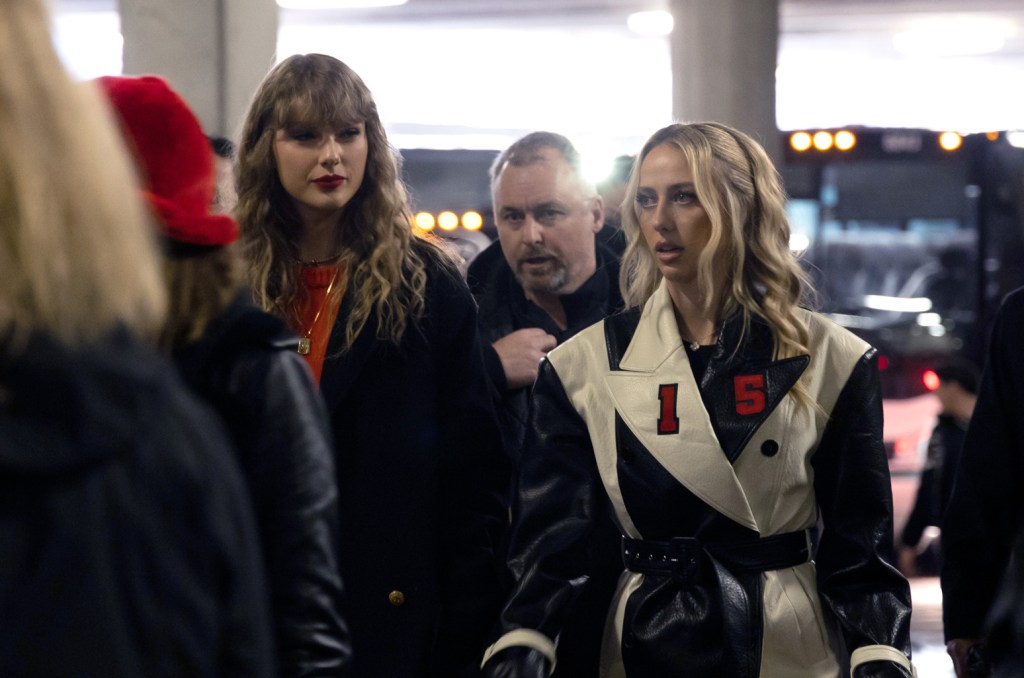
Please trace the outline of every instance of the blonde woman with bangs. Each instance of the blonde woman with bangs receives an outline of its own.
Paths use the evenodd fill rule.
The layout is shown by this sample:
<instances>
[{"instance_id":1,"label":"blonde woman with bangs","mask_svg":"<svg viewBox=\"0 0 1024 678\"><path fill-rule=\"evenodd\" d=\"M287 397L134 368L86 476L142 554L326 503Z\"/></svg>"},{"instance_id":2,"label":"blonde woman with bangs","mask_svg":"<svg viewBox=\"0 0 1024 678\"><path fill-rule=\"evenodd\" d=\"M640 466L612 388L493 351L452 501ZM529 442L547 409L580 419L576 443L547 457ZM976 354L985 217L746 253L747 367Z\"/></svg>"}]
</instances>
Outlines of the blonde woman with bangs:
<instances>
[{"instance_id":1,"label":"blonde woman with bangs","mask_svg":"<svg viewBox=\"0 0 1024 678\"><path fill-rule=\"evenodd\" d=\"M52 46L48 15L41 0L5 0L0 5L0 498L0 674L6 677L75 675L106 676L272 676L273 670L266 596L249 500L227 442L213 414L186 395L172 368L144 344L157 341L167 305L158 252L141 200L134 200L136 178L114 125L92 86L71 82Z\"/></svg>"},{"instance_id":2,"label":"blonde woman with bangs","mask_svg":"<svg viewBox=\"0 0 1024 678\"><path fill-rule=\"evenodd\" d=\"M300 339L298 351L306 358L326 400L336 441L341 533L339 552L353 642L355 676L471 676L483 647L483 632L495 618L500 598L494 556L505 519L501 494L508 481L477 335L475 305L455 265L436 244L414 235L396 152L389 145L371 93L356 73L335 57L311 54L290 56L272 69L254 95L237 148L238 218L254 298L259 305L286 320Z\"/></svg>"},{"instance_id":3,"label":"blonde woman with bangs","mask_svg":"<svg viewBox=\"0 0 1024 678\"><path fill-rule=\"evenodd\" d=\"M652 134L635 161L622 214L628 243L620 279L627 310L597 323L550 353L540 369L519 478L509 561L517 582L503 611L495 643L484 654L484 676L547 676L557 660L557 638L587 577L588 533L602 511L611 511L622 534L622 573L608 613L602 644L593 648L604 676L768 677L910 677L914 671L909 658L910 587L894 565L891 492L883 438L876 350L852 334L800 305L811 291L791 250L781 180L763 149L744 133L717 123L673 124Z\"/></svg>"}]
</instances>

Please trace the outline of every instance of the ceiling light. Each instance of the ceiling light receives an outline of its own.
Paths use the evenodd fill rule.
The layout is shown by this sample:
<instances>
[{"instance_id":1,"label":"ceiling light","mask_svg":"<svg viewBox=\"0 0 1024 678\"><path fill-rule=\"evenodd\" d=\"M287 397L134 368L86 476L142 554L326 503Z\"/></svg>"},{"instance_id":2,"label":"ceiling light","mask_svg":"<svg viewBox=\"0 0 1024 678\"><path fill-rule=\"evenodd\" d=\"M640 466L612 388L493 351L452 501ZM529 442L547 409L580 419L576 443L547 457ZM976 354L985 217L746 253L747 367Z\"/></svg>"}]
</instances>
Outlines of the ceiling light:
<instances>
[{"instance_id":1,"label":"ceiling light","mask_svg":"<svg viewBox=\"0 0 1024 678\"><path fill-rule=\"evenodd\" d=\"M630 14L627 19L627 26L634 33L645 36L664 36L672 33L674 22L672 14L666 11L644 11Z\"/></svg>"},{"instance_id":2,"label":"ceiling light","mask_svg":"<svg viewBox=\"0 0 1024 678\"><path fill-rule=\"evenodd\" d=\"M938 138L939 146L946 151L955 151L962 145L963 139L961 135L955 132L946 131L941 133Z\"/></svg>"},{"instance_id":3,"label":"ceiling light","mask_svg":"<svg viewBox=\"0 0 1024 678\"><path fill-rule=\"evenodd\" d=\"M845 151L852 149L856 145L857 141L856 135L847 130L839 130L834 137L836 147L840 150Z\"/></svg>"},{"instance_id":4,"label":"ceiling light","mask_svg":"<svg viewBox=\"0 0 1024 678\"><path fill-rule=\"evenodd\" d=\"M277 0L277 4L282 8L307 10L350 9L371 8L402 5L408 0Z\"/></svg>"},{"instance_id":5,"label":"ceiling light","mask_svg":"<svg viewBox=\"0 0 1024 678\"><path fill-rule=\"evenodd\" d=\"M893 44L899 52L913 57L969 56L996 52L1003 48L1007 38L1014 33L1013 25L1004 21L982 18L949 17L930 19L916 23L911 29L893 35Z\"/></svg>"},{"instance_id":6,"label":"ceiling light","mask_svg":"<svg viewBox=\"0 0 1024 678\"><path fill-rule=\"evenodd\" d=\"M932 307L931 299L924 297L916 297L912 298L904 297L898 297L879 295L864 295L863 306L869 309L898 312L919 313L924 313L930 311Z\"/></svg>"},{"instance_id":7,"label":"ceiling light","mask_svg":"<svg viewBox=\"0 0 1024 678\"><path fill-rule=\"evenodd\" d=\"M811 148L812 142L812 138L810 134L803 131L792 133L790 140L790 144L793 149L799 152L803 152Z\"/></svg>"}]
</instances>

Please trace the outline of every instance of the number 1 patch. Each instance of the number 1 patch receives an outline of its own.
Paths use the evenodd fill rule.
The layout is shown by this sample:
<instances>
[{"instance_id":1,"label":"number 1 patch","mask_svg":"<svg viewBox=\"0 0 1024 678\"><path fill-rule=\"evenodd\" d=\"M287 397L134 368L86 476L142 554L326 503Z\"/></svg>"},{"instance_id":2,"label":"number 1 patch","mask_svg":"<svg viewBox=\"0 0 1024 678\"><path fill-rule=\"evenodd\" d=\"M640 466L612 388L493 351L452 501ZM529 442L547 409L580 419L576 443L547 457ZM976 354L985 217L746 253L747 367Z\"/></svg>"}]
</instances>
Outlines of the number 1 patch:
<instances>
[{"instance_id":1,"label":"number 1 patch","mask_svg":"<svg viewBox=\"0 0 1024 678\"><path fill-rule=\"evenodd\" d=\"M657 424L657 431L659 435L666 435L677 434L679 431L679 419L676 415L677 407L678 384L663 384L659 386L658 396L660 403L660 413Z\"/></svg>"},{"instance_id":2,"label":"number 1 patch","mask_svg":"<svg viewBox=\"0 0 1024 678\"><path fill-rule=\"evenodd\" d=\"M734 377L735 410L737 414L744 416L758 414L764 411L766 402L764 386L765 379L762 373L747 375L738 375Z\"/></svg>"}]
</instances>

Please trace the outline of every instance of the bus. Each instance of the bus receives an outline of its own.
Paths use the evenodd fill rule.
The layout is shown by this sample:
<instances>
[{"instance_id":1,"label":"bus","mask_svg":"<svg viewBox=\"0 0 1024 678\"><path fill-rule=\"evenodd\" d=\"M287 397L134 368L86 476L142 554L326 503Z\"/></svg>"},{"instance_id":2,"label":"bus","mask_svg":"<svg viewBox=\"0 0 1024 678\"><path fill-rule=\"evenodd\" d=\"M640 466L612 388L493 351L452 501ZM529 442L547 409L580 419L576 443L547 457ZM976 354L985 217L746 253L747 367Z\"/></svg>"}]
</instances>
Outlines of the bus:
<instances>
[{"instance_id":1,"label":"bus","mask_svg":"<svg viewBox=\"0 0 1024 678\"><path fill-rule=\"evenodd\" d=\"M893 473L916 473L920 468L939 403L929 392L937 384L931 368L942 359L956 354L982 366L993 316L1005 294L1024 283L1024 134L1004 131L969 135L917 129L846 128L789 131L784 134L784 160L781 169L789 197L788 210L793 231L792 248L799 250L819 296L817 308L879 349L887 448Z\"/></svg>"}]
</instances>

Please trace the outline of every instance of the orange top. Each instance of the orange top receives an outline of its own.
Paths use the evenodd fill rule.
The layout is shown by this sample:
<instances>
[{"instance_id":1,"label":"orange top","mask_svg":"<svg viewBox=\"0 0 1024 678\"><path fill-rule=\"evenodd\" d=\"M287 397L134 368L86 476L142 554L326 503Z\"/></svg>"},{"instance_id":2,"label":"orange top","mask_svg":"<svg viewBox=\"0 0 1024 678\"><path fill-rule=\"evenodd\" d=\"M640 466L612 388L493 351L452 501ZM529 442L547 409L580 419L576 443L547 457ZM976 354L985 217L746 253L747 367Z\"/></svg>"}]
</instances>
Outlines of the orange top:
<instances>
[{"instance_id":1,"label":"orange top","mask_svg":"<svg viewBox=\"0 0 1024 678\"><path fill-rule=\"evenodd\" d=\"M302 266L300 270L300 278L305 290L304 300L292 328L300 338L300 350L312 370L315 381L319 384L330 336L347 282L344 264L337 266ZM308 346L308 353L303 349Z\"/></svg>"}]
</instances>

